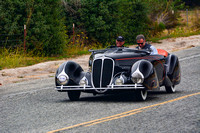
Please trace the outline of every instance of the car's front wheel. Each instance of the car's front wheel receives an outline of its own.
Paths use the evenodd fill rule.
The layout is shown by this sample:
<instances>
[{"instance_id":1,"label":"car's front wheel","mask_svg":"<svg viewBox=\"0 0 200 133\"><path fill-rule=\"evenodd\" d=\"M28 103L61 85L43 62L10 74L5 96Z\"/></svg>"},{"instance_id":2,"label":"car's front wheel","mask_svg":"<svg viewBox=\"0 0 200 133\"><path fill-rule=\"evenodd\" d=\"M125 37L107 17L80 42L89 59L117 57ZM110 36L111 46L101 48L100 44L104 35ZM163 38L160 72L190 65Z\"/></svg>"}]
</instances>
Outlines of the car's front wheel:
<instances>
[{"instance_id":1,"label":"car's front wheel","mask_svg":"<svg viewBox=\"0 0 200 133\"><path fill-rule=\"evenodd\" d=\"M81 92L79 91L68 91L68 96L71 101L75 101L79 100Z\"/></svg>"},{"instance_id":2,"label":"car's front wheel","mask_svg":"<svg viewBox=\"0 0 200 133\"><path fill-rule=\"evenodd\" d=\"M171 86L165 86L166 92L169 93L173 93L177 90L175 90L175 86L173 85Z\"/></svg>"},{"instance_id":3,"label":"car's front wheel","mask_svg":"<svg viewBox=\"0 0 200 133\"><path fill-rule=\"evenodd\" d=\"M136 90L135 92L135 96L136 100L141 101L145 101L147 98L147 90Z\"/></svg>"}]
</instances>

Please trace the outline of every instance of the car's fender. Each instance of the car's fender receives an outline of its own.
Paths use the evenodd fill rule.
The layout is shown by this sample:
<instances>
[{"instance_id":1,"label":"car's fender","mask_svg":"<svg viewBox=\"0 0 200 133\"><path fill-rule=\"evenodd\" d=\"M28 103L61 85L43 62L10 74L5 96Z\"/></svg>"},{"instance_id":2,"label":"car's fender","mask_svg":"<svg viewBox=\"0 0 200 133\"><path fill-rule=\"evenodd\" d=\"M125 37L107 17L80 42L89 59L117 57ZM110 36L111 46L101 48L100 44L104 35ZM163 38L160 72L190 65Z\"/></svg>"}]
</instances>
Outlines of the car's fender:
<instances>
[{"instance_id":1,"label":"car's fender","mask_svg":"<svg viewBox=\"0 0 200 133\"><path fill-rule=\"evenodd\" d=\"M152 63L146 60L140 60L136 62L132 65L131 72L131 74L138 70L143 74L144 78L145 79L150 76L153 72L153 67Z\"/></svg>"},{"instance_id":2,"label":"car's fender","mask_svg":"<svg viewBox=\"0 0 200 133\"><path fill-rule=\"evenodd\" d=\"M134 73L134 72L139 70L143 75L144 76L144 80L143 85L149 90L158 90L160 89L159 82L158 80L156 71L151 62L150 62L146 60L140 60L135 63L133 65L131 69L131 74Z\"/></svg>"},{"instance_id":3,"label":"car's fender","mask_svg":"<svg viewBox=\"0 0 200 133\"><path fill-rule=\"evenodd\" d=\"M180 66L179 62L178 57L172 54L171 56L170 54L166 61L166 71L167 75L171 81L173 85L179 84L181 79L180 80L181 76L181 73Z\"/></svg>"},{"instance_id":4,"label":"car's fender","mask_svg":"<svg viewBox=\"0 0 200 133\"><path fill-rule=\"evenodd\" d=\"M166 72L169 76L170 75L173 73L175 66L177 63L178 57L172 54L170 54L166 59Z\"/></svg>"},{"instance_id":5,"label":"car's fender","mask_svg":"<svg viewBox=\"0 0 200 133\"><path fill-rule=\"evenodd\" d=\"M62 64L60 66L57 70L55 78L56 76L56 79L58 75L62 72L63 72L68 75L70 82L69 80L68 86L69 84L73 85L71 84L75 85L78 85L81 78L83 78L83 77L85 74L83 71L82 67L78 64L72 61L69 61L65 62Z\"/></svg>"}]
</instances>

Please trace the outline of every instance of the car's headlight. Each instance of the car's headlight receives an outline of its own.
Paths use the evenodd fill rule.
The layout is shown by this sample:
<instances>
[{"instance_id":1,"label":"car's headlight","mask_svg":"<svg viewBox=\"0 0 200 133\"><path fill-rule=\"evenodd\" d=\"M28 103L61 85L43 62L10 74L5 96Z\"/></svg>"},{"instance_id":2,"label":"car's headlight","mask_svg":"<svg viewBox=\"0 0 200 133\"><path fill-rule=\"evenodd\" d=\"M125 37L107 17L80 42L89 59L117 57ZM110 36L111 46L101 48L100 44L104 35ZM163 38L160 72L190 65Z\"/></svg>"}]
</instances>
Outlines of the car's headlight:
<instances>
[{"instance_id":1,"label":"car's headlight","mask_svg":"<svg viewBox=\"0 0 200 133\"><path fill-rule=\"evenodd\" d=\"M116 78L115 85L122 85L123 83L122 79L118 78L117 80Z\"/></svg>"},{"instance_id":2,"label":"car's headlight","mask_svg":"<svg viewBox=\"0 0 200 133\"><path fill-rule=\"evenodd\" d=\"M131 81L132 79L133 83L143 83L144 82L144 78L143 74L139 71L135 71L131 76Z\"/></svg>"},{"instance_id":3,"label":"car's headlight","mask_svg":"<svg viewBox=\"0 0 200 133\"><path fill-rule=\"evenodd\" d=\"M124 80L122 76L121 76L115 80L115 85L123 85L124 84Z\"/></svg>"},{"instance_id":4,"label":"car's headlight","mask_svg":"<svg viewBox=\"0 0 200 133\"><path fill-rule=\"evenodd\" d=\"M59 75L57 79L60 84L63 85L68 83L69 79L70 78L66 75Z\"/></svg>"},{"instance_id":5,"label":"car's headlight","mask_svg":"<svg viewBox=\"0 0 200 133\"><path fill-rule=\"evenodd\" d=\"M80 86L84 86L88 85L88 81L86 77L84 77L80 80L79 84Z\"/></svg>"}]
</instances>

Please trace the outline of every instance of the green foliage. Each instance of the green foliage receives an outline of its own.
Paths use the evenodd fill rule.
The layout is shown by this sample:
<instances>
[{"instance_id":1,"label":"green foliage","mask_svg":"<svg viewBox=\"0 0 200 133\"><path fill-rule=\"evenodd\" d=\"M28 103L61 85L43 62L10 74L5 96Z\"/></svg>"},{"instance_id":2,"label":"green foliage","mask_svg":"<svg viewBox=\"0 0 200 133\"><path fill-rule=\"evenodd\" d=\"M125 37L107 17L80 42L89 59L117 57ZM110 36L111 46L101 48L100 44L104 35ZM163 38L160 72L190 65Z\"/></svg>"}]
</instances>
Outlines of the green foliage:
<instances>
[{"instance_id":1,"label":"green foliage","mask_svg":"<svg viewBox=\"0 0 200 133\"><path fill-rule=\"evenodd\" d=\"M36 1L30 5L30 9L31 9L28 16L32 17L31 18L30 21L27 21L28 28L28 32L29 30L31 31L27 33L29 37L27 39L29 43L29 49L34 51L37 54L52 55L56 54L60 54L62 53L64 48L65 48L65 42L66 38L65 31L64 19L62 15L62 9L59 0L47 0L49 1L41 0Z\"/></svg>"},{"instance_id":2,"label":"green foliage","mask_svg":"<svg viewBox=\"0 0 200 133\"><path fill-rule=\"evenodd\" d=\"M109 24L111 18L107 16L111 15L111 13L109 12L107 3L105 2L92 1L88 1L84 0L82 4L82 8L79 10L80 14L80 24L88 33L88 37L94 40L96 40L96 39L100 42L105 43L105 42L110 40L110 33L112 33L113 32L111 27L110 26L110 22Z\"/></svg>"},{"instance_id":3,"label":"green foliage","mask_svg":"<svg viewBox=\"0 0 200 133\"><path fill-rule=\"evenodd\" d=\"M31 51L35 54L40 55L49 55L60 54L62 53L65 46L66 36L66 32L64 22L64 17L62 14L63 10L61 5L60 0L1 0L0 13L0 19L1 19L0 23L1 27L0 28L0 33L3 34L21 34L21 39L23 39L23 25L26 24L27 26L27 39L26 37L27 45L27 51Z\"/></svg>"},{"instance_id":4,"label":"green foliage","mask_svg":"<svg viewBox=\"0 0 200 133\"><path fill-rule=\"evenodd\" d=\"M118 35L122 35L126 38L126 42L130 42L135 41L135 36L139 33L146 33L147 26L146 22L148 21L145 5L141 0L131 0L133 1L128 0L124 1L120 0L105 1L97 0L81 0L83 1L75 0L62 0L63 4L65 8L67 22L66 20L66 25L69 31L72 31L72 28L73 22L76 26L76 32L82 32L87 33L87 37L88 36L90 41L99 42L104 44L109 43L115 43L115 40ZM73 33L71 32L70 32L69 35Z\"/></svg>"},{"instance_id":5,"label":"green foliage","mask_svg":"<svg viewBox=\"0 0 200 133\"><path fill-rule=\"evenodd\" d=\"M121 6L121 14L118 19L121 20L121 29L123 30L122 32L125 37L127 42L130 43L131 43L135 42L135 38L138 34L142 34L147 35L149 31L148 30L148 24L147 26L149 19L148 21L147 12L147 7L146 3L145 3L141 0L135 0L129 1L131 0L127 0L120 3L123 3L119 6Z\"/></svg>"},{"instance_id":6,"label":"green foliage","mask_svg":"<svg viewBox=\"0 0 200 133\"><path fill-rule=\"evenodd\" d=\"M166 28L165 24L162 22L161 21L158 25L158 22L154 22L153 25L152 29L151 30L151 36L154 36L160 34L162 32L164 32L162 31L166 29Z\"/></svg>"},{"instance_id":7,"label":"green foliage","mask_svg":"<svg viewBox=\"0 0 200 133\"><path fill-rule=\"evenodd\" d=\"M19 27L23 28L23 21L24 23L23 16L26 14L23 12L25 9L25 3L19 0L0 0L0 21L0 30L1 34L17 34L22 33L23 30L19 30L21 29Z\"/></svg>"},{"instance_id":8,"label":"green foliage","mask_svg":"<svg viewBox=\"0 0 200 133\"><path fill-rule=\"evenodd\" d=\"M156 36L162 33L166 29L170 29L176 27L178 23L179 13L177 10L184 7L182 0L103 0L105 1L99 0L0 0L0 40L6 40L5 44L0 42L0 47L4 47L8 45L15 48L16 42L8 43L8 40L13 40L15 39L22 40L18 43L23 47L23 25L27 24L27 36L26 38L27 52L39 56L47 56L62 55L62 53L66 53L70 55L78 48L84 49L84 51L87 51L86 47L90 48L95 46L96 48L105 47L109 45L114 45L116 37L120 35L124 36L127 44L131 44L135 43L135 37L139 34L143 34L147 37ZM193 28L199 29L199 16L193 23ZM73 24L75 24L75 31L73 34ZM3 34L7 34L9 36L1 36ZM15 34L19 35L21 36L15 36ZM78 54L80 52L74 52Z\"/></svg>"},{"instance_id":9,"label":"green foliage","mask_svg":"<svg viewBox=\"0 0 200 133\"><path fill-rule=\"evenodd\" d=\"M66 25L68 29L68 31L72 31L72 26L74 22L75 26L76 34L80 34L80 32L82 32L86 33L90 40L95 42L98 41L104 43L108 41L110 41L115 37L113 33L116 29L114 27L116 23L115 17L111 17L113 11L108 9L111 8L116 5L114 4L116 3L101 1L92 0L94 1L82 0L83 1L76 0L72 0L66 1L68 0L63 0L63 4L65 8L66 14Z\"/></svg>"},{"instance_id":10,"label":"green foliage","mask_svg":"<svg viewBox=\"0 0 200 133\"><path fill-rule=\"evenodd\" d=\"M0 69L31 65L46 60L43 56L53 56L57 58L62 58L71 57L88 53L88 49L100 49L115 44L115 40L117 36L121 35L125 37L126 45L135 43L135 37L139 34L144 34L147 38L156 37L162 37L160 39L171 37L187 36L200 33L199 14L197 11L192 19L191 19L188 27L176 27L180 21L179 17L180 17L178 10L184 7L182 0L103 0L105 1L99 0L0 0ZM24 32L23 25L26 24L27 29L26 46L28 54L24 54L23 49L18 48L19 46L23 46L23 36ZM164 31L168 30L168 34L163 37ZM73 34L73 22L75 25L75 29ZM7 49L4 47L12 47L12 49ZM184 0L188 6L188 0ZM8 40L20 40L17 42ZM157 41L159 38L151 39ZM196 0L191 3L195 3L199 0ZM37 56L34 58L31 56ZM48 58L47 60L53 60Z\"/></svg>"},{"instance_id":11,"label":"green foliage","mask_svg":"<svg viewBox=\"0 0 200 133\"><path fill-rule=\"evenodd\" d=\"M3 44L8 44L12 46L16 44L10 43L8 42L11 40L22 40L23 38L23 25L24 20L25 20L23 16L25 15L25 3L21 0L0 0L0 45L1 47L5 45ZM7 43L2 43L5 42ZM14 43L16 43L15 41Z\"/></svg>"}]
</instances>

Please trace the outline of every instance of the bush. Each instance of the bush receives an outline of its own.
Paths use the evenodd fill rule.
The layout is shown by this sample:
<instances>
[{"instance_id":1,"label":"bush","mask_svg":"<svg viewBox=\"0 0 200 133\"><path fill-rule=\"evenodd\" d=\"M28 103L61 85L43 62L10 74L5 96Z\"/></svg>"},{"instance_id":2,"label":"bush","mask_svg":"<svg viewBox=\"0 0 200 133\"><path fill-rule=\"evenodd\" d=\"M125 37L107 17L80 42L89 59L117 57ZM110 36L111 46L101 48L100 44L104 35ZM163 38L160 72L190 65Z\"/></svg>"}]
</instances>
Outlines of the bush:
<instances>
[{"instance_id":1,"label":"bush","mask_svg":"<svg viewBox=\"0 0 200 133\"><path fill-rule=\"evenodd\" d=\"M130 1L130 0L123 1L121 0L106 1L96 0L81 0L83 1L75 0L63 0L62 2L65 9L66 17L67 21L66 22L66 26L68 29L68 35L72 35L72 28L73 22L76 26L76 33L80 34L80 32L85 32L90 41L95 42L99 42L104 44L104 46L109 43L115 43L115 40L118 35L122 35L126 38L126 42L135 42L135 36L140 33L146 33L147 27L146 21L148 21L146 8L145 7L145 3L139 0L135 1L135 0Z\"/></svg>"},{"instance_id":2,"label":"bush","mask_svg":"<svg viewBox=\"0 0 200 133\"><path fill-rule=\"evenodd\" d=\"M20 40L23 40L23 25L26 24L27 26L27 50L32 52L33 50L34 54L41 55L48 55L60 54L62 53L65 46L66 36L65 31L66 33L64 22L64 16L62 16L63 9L61 6L60 0L34 0L36 1L30 0L12 0L14 1L7 0L3 0L2 2L1 0L0 11L0 33L3 34L7 34L11 35L16 34L20 34L21 36ZM16 45L14 42L12 45Z\"/></svg>"},{"instance_id":3,"label":"bush","mask_svg":"<svg viewBox=\"0 0 200 133\"><path fill-rule=\"evenodd\" d=\"M23 27L25 20L25 4L23 1L19 0L0 0L0 38L0 47L15 47L17 43L18 44L21 43L22 43L23 37ZM20 40L20 42L18 43L18 40Z\"/></svg>"},{"instance_id":4,"label":"bush","mask_svg":"<svg viewBox=\"0 0 200 133\"><path fill-rule=\"evenodd\" d=\"M147 16L148 10L147 12L147 7L146 3L145 3L141 0L133 0L131 1L127 0L122 2L121 1L122 5L120 5L121 9L121 13L118 19L121 20L121 25L120 29L122 29L122 32L125 37L127 43L135 43L136 37L138 34L142 34L147 35L149 31L148 25L149 20Z\"/></svg>"},{"instance_id":5,"label":"bush","mask_svg":"<svg viewBox=\"0 0 200 133\"><path fill-rule=\"evenodd\" d=\"M170 29L176 27L178 24L178 20L180 17L180 12L179 14L178 9L182 9L184 7L184 3L180 0L167 1L155 0L145 0L146 4L148 5L149 17L151 22L149 24L150 29L151 27L152 36L154 36L161 33L165 28L168 29Z\"/></svg>"}]
</instances>

